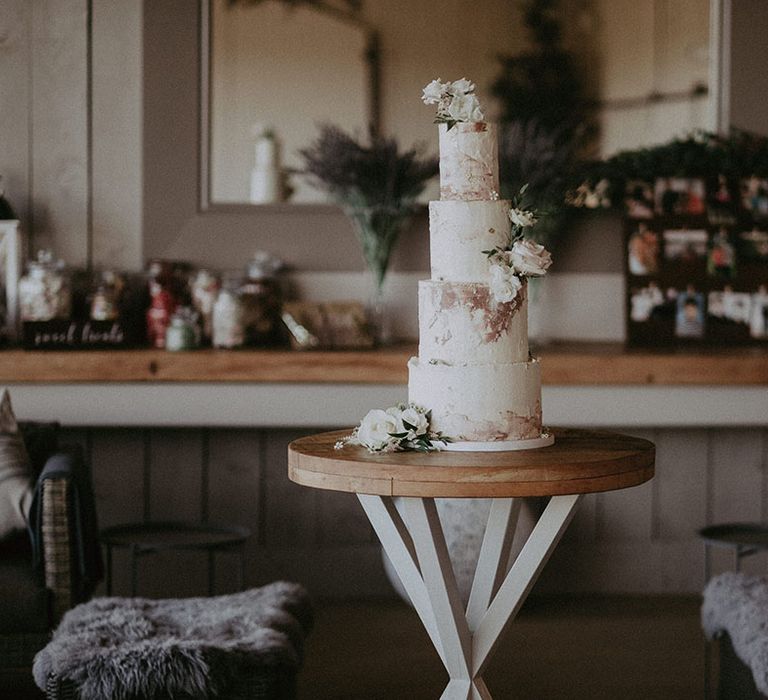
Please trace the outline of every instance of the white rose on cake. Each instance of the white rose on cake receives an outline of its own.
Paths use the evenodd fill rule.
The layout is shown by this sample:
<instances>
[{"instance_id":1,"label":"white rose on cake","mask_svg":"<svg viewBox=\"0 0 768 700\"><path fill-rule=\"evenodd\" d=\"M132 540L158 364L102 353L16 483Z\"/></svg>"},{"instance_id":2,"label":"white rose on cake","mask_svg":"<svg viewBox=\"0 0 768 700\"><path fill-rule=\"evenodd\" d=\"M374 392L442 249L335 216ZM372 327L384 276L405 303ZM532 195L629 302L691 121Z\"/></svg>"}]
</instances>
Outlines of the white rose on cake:
<instances>
[{"instance_id":1,"label":"white rose on cake","mask_svg":"<svg viewBox=\"0 0 768 700\"><path fill-rule=\"evenodd\" d=\"M442 82L439 78L432 81L423 88L422 101L426 104L437 104L436 122L449 124L449 128L459 122L476 122L483 121L484 116L477 98L474 94L475 84L465 78L451 82Z\"/></svg>"},{"instance_id":2,"label":"white rose on cake","mask_svg":"<svg viewBox=\"0 0 768 700\"><path fill-rule=\"evenodd\" d=\"M531 240L518 240L513 245L509 255L509 259L512 266L517 273L530 277L534 277L543 276L552 263L551 254L545 249L543 245L538 244Z\"/></svg>"},{"instance_id":3,"label":"white rose on cake","mask_svg":"<svg viewBox=\"0 0 768 700\"><path fill-rule=\"evenodd\" d=\"M471 94L456 94L453 97L447 111L449 118L457 122L475 122L482 121L484 117L479 105L477 97Z\"/></svg>"},{"instance_id":4,"label":"white rose on cake","mask_svg":"<svg viewBox=\"0 0 768 700\"><path fill-rule=\"evenodd\" d=\"M513 269L505 264L492 264L490 270L490 289L493 297L499 303L504 303L513 301L522 287L522 282Z\"/></svg>"},{"instance_id":5,"label":"white rose on cake","mask_svg":"<svg viewBox=\"0 0 768 700\"><path fill-rule=\"evenodd\" d=\"M357 430L356 441L361 445L372 451L380 451L395 443L390 433L398 433L398 418L387 411L380 409L372 409L363 418Z\"/></svg>"},{"instance_id":6,"label":"white rose on cake","mask_svg":"<svg viewBox=\"0 0 768 700\"><path fill-rule=\"evenodd\" d=\"M460 79L452 82L450 86L451 89L454 94L466 94L474 92L475 88L475 84L465 78Z\"/></svg>"},{"instance_id":7,"label":"white rose on cake","mask_svg":"<svg viewBox=\"0 0 768 700\"><path fill-rule=\"evenodd\" d=\"M431 81L423 90L422 100L426 104L438 104L444 96L445 86L438 77L438 79Z\"/></svg>"},{"instance_id":8,"label":"white rose on cake","mask_svg":"<svg viewBox=\"0 0 768 700\"><path fill-rule=\"evenodd\" d=\"M516 208L512 208L509 212L509 217L513 224L522 228L531 227L537 223L537 219L533 212Z\"/></svg>"}]
</instances>

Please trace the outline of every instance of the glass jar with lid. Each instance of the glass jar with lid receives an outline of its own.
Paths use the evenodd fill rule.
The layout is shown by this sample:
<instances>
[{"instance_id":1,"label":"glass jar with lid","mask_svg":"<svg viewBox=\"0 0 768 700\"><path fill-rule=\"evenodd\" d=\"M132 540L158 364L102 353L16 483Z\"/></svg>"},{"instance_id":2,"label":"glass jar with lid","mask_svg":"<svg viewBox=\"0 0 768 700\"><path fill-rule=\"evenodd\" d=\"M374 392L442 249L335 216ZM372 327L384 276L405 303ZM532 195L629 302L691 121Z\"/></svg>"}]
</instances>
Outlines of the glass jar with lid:
<instances>
[{"instance_id":1,"label":"glass jar with lid","mask_svg":"<svg viewBox=\"0 0 768 700\"><path fill-rule=\"evenodd\" d=\"M170 322L166 329L165 349L169 351L183 351L198 348L200 339L197 313L191 307L178 307L171 317Z\"/></svg>"},{"instance_id":2,"label":"glass jar with lid","mask_svg":"<svg viewBox=\"0 0 768 700\"><path fill-rule=\"evenodd\" d=\"M119 314L119 301L121 292L124 286L124 279L113 270L104 270L95 282L90 300L90 319L94 321L112 321L117 319Z\"/></svg>"},{"instance_id":3,"label":"glass jar with lid","mask_svg":"<svg viewBox=\"0 0 768 700\"><path fill-rule=\"evenodd\" d=\"M243 307L243 321L246 346L271 347L283 344L285 337L281 318L282 302L282 290L276 274L283 266L282 261L263 251L258 251L247 267L247 277L240 289L240 297Z\"/></svg>"},{"instance_id":4,"label":"glass jar with lid","mask_svg":"<svg viewBox=\"0 0 768 700\"><path fill-rule=\"evenodd\" d=\"M71 311L71 291L68 274L62 261L54 261L52 251L44 250L39 252L36 260L29 262L27 272L19 281L19 299L20 317L22 321L47 321L55 319L68 319Z\"/></svg>"},{"instance_id":5,"label":"glass jar with lid","mask_svg":"<svg viewBox=\"0 0 768 700\"><path fill-rule=\"evenodd\" d=\"M213 308L220 286L218 276L206 269L198 269L191 281L191 297L193 306L200 316L203 340L207 343L211 342L213 331Z\"/></svg>"}]
</instances>

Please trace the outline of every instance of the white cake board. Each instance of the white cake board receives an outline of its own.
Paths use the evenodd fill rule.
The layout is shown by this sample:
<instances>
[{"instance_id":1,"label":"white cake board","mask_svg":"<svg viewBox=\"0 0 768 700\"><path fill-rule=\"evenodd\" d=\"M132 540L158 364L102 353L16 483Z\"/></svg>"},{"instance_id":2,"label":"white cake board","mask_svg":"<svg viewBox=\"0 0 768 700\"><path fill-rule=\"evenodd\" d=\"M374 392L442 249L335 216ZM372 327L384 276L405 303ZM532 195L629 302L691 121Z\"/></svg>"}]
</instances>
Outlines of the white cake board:
<instances>
[{"instance_id":1,"label":"white cake board","mask_svg":"<svg viewBox=\"0 0 768 700\"><path fill-rule=\"evenodd\" d=\"M554 444L554 434L543 434L541 437L521 440L507 441L474 442L468 441L448 442L441 446L441 450L448 451L481 452L496 451L515 451L533 449L549 446Z\"/></svg>"}]
</instances>

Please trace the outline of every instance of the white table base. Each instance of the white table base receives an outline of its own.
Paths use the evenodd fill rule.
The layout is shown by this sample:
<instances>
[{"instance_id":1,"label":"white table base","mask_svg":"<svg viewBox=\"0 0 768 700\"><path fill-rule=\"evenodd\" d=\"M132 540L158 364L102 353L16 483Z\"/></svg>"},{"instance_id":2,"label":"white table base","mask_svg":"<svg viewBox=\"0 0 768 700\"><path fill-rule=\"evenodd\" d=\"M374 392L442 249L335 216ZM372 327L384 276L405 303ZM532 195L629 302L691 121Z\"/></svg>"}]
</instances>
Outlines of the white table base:
<instances>
[{"instance_id":1,"label":"white table base","mask_svg":"<svg viewBox=\"0 0 768 700\"><path fill-rule=\"evenodd\" d=\"M463 608L434 498L402 497L403 518L390 497L357 494L363 507L450 677L441 700L490 700L491 696L481 676L503 632L519 610L574 514L581 495L553 496L514 562L510 561L510 552L520 508L520 499L498 498L493 500L467 607Z\"/></svg>"}]
</instances>

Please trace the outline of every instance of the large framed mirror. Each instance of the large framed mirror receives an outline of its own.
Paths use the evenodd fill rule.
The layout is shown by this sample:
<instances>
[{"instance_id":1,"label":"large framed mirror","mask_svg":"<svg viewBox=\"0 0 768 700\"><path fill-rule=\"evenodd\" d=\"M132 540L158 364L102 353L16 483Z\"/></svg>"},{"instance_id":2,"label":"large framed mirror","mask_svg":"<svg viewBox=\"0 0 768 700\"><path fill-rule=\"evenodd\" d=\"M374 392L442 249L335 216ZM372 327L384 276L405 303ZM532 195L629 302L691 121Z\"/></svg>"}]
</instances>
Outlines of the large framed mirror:
<instances>
[{"instance_id":1,"label":"large framed mirror","mask_svg":"<svg viewBox=\"0 0 768 700\"><path fill-rule=\"evenodd\" d=\"M327 205L326 195L314 188L299 171L301 167L300 149L307 147L318 133L318 124L331 123L359 135L379 128L379 54L377 33L362 17L359 1L349 0L201 0L201 20L201 207L203 211L264 206Z\"/></svg>"}]
</instances>

